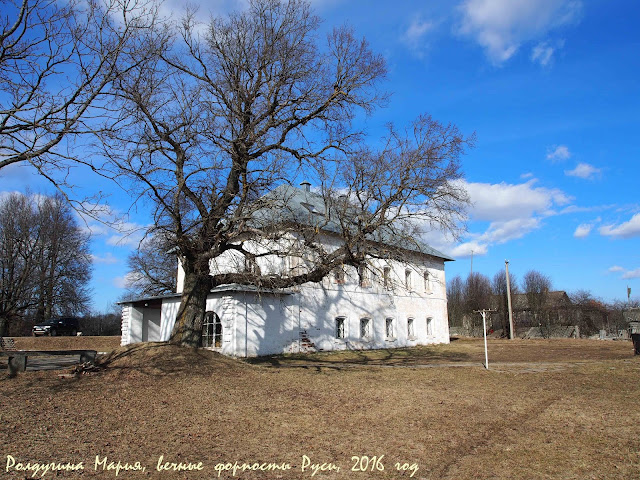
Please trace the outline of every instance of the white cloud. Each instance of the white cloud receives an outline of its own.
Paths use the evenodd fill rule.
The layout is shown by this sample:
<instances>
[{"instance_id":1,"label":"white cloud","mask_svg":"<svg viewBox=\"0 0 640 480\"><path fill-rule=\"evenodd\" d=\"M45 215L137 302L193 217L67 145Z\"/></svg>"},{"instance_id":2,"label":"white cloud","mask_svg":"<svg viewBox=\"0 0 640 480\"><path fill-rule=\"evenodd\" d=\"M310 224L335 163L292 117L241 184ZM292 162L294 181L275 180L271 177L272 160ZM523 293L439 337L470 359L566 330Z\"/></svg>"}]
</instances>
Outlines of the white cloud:
<instances>
[{"instance_id":1,"label":"white cloud","mask_svg":"<svg viewBox=\"0 0 640 480\"><path fill-rule=\"evenodd\" d=\"M406 44L412 51L422 57L422 51L425 46L425 38L428 32L432 31L434 24L430 21L424 20L420 17L416 17L411 22L408 28L406 29L401 38L402 42Z\"/></svg>"},{"instance_id":2,"label":"white cloud","mask_svg":"<svg viewBox=\"0 0 640 480\"><path fill-rule=\"evenodd\" d=\"M432 238L424 239L430 244L454 257L469 256L471 251L480 255L486 254L491 246L505 243L525 236L532 231L541 228L543 219L548 216L557 214L552 208L568 203L571 199L561 190L535 186L536 179L520 184L509 184L505 183L491 184L459 181L457 185L467 190L472 203L468 213L472 221L490 221L484 232L467 234L464 242L457 245L445 238Z\"/></svg>"},{"instance_id":3,"label":"white cloud","mask_svg":"<svg viewBox=\"0 0 640 480\"><path fill-rule=\"evenodd\" d=\"M462 243L452 248L449 248L447 252L449 255L455 258L468 257L472 255L483 255L487 254L488 250L488 246L485 244L479 243L475 241L471 241Z\"/></svg>"},{"instance_id":4,"label":"white cloud","mask_svg":"<svg viewBox=\"0 0 640 480\"><path fill-rule=\"evenodd\" d=\"M623 279L629 279L640 278L640 268L637 268L637 269L629 271L626 271L622 276Z\"/></svg>"},{"instance_id":5,"label":"white cloud","mask_svg":"<svg viewBox=\"0 0 640 480\"><path fill-rule=\"evenodd\" d=\"M609 268L607 272L616 273L621 272L622 274L620 278L625 279L631 279L640 278L640 267L633 270L628 270L620 266L615 265Z\"/></svg>"},{"instance_id":6,"label":"white cloud","mask_svg":"<svg viewBox=\"0 0 640 480\"><path fill-rule=\"evenodd\" d=\"M478 238L484 241L493 244L502 244L515 239L521 238L530 232L540 227L542 221L538 218L519 218L506 221L492 222L486 232Z\"/></svg>"},{"instance_id":7,"label":"white cloud","mask_svg":"<svg viewBox=\"0 0 640 480\"><path fill-rule=\"evenodd\" d=\"M534 214L548 214L552 206L561 206L570 202L571 198L559 189L551 189L543 187L535 187L536 179L520 184L508 184L503 182L498 184L476 183L463 182L463 186L470 195L472 206L469 213L473 219L499 222L530 217Z\"/></svg>"},{"instance_id":8,"label":"white cloud","mask_svg":"<svg viewBox=\"0 0 640 480\"><path fill-rule=\"evenodd\" d=\"M587 237L590 233L593 227L591 224L580 224L576 229L573 235L576 238L583 238Z\"/></svg>"},{"instance_id":9,"label":"white cloud","mask_svg":"<svg viewBox=\"0 0 640 480\"><path fill-rule=\"evenodd\" d=\"M600 234L604 236L610 236L620 238L632 238L630 237L640 236L640 213L634 215L630 220L619 225L605 225L599 229Z\"/></svg>"},{"instance_id":10,"label":"white cloud","mask_svg":"<svg viewBox=\"0 0 640 480\"><path fill-rule=\"evenodd\" d=\"M550 148L547 152L546 158L553 161L563 161L569 159L572 155L567 146L563 145L558 145Z\"/></svg>"},{"instance_id":11,"label":"white cloud","mask_svg":"<svg viewBox=\"0 0 640 480\"><path fill-rule=\"evenodd\" d=\"M580 163L572 170L565 170L565 174L568 176L572 176L577 177L584 179L592 179L596 176L601 173L601 169L595 167L589 164L585 163Z\"/></svg>"},{"instance_id":12,"label":"white cloud","mask_svg":"<svg viewBox=\"0 0 640 480\"><path fill-rule=\"evenodd\" d=\"M114 256L111 252L107 252L106 255L102 256L96 255L91 255L91 256L93 263L108 264L114 264L119 263L120 260Z\"/></svg>"},{"instance_id":13,"label":"white cloud","mask_svg":"<svg viewBox=\"0 0 640 480\"><path fill-rule=\"evenodd\" d=\"M542 67L548 66L551 61L554 52L554 48L550 46L547 42L541 42L532 49L531 57L531 61L535 63L539 63Z\"/></svg>"},{"instance_id":14,"label":"white cloud","mask_svg":"<svg viewBox=\"0 0 640 480\"><path fill-rule=\"evenodd\" d=\"M458 7L462 16L459 32L464 35L471 37L484 48L489 59L495 64L500 64L512 57L516 52L521 44L534 40L552 29L576 20L579 16L582 4L577 0L466 0Z\"/></svg>"},{"instance_id":15,"label":"white cloud","mask_svg":"<svg viewBox=\"0 0 640 480\"><path fill-rule=\"evenodd\" d=\"M134 282L140 278L140 274L137 272L128 272L125 276L121 277L117 277L113 278L112 282L115 287L120 288L129 288Z\"/></svg>"},{"instance_id":16,"label":"white cloud","mask_svg":"<svg viewBox=\"0 0 640 480\"><path fill-rule=\"evenodd\" d=\"M520 178L523 179L530 179L534 178L534 174L530 172L528 172L520 175Z\"/></svg>"}]
</instances>

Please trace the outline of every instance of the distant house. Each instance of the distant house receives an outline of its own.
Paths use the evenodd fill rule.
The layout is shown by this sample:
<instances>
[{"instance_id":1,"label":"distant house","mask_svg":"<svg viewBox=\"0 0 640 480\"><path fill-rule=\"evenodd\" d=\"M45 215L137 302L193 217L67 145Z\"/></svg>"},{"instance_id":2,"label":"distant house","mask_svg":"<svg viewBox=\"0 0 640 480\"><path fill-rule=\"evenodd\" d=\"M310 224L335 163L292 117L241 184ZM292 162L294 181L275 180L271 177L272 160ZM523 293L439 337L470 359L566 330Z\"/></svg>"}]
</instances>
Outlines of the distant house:
<instances>
[{"instance_id":1,"label":"distant house","mask_svg":"<svg viewBox=\"0 0 640 480\"><path fill-rule=\"evenodd\" d=\"M552 291L545 294L529 294L525 293L512 295L512 306L514 318L518 326L525 327L537 327L542 323L548 320L550 324L559 325L564 325L572 319L573 304L565 291Z\"/></svg>"},{"instance_id":2,"label":"distant house","mask_svg":"<svg viewBox=\"0 0 640 480\"><path fill-rule=\"evenodd\" d=\"M511 301L516 336L525 337L579 337L581 333L580 328L577 324L581 317L580 308L573 304L565 291L553 291L543 294L513 294ZM493 295L490 300L491 308L495 310L490 314L487 327L489 332L508 336L508 313L506 301L500 295ZM478 318L465 314L462 319L462 326L451 330L457 334L475 336L482 336L482 323L478 322Z\"/></svg>"},{"instance_id":3,"label":"distant house","mask_svg":"<svg viewBox=\"0 0 640 480\"><path fill-rule=\"evenodd\" d=\"M339 268L320 283L309 283L286 289L268 290L234 284L217 287L210 292L207 300L203 331L204 346L227 355L245 357L292 352L300 352L404 347L449 342L444 265L451 258L422 243L401 244L391 235L376 240L377 245L391 245L404 251L404 261L373 258L359 271L352 267ZM185 274L179 268L177 293L160 297L142 298L122 304L122 345L150 341L165 341L169 339L177 314ZM286 198L286 211L259 211L265 217L287 215L292 221L306 222L315 215L322 215L325 207L321 197L306 188L301 189L285 186L275 190L272 194ZM272 255L261 256L255 260L260 271L274 273L305 269L305 260L312 253L301 251L283 258ZM210 263L211 272L227 272L248 267L232 256L223 256ZM339 245L341 240L337 227L330 222L322 227L319 238L327 248Z\"/></svg>"}]
</instances>

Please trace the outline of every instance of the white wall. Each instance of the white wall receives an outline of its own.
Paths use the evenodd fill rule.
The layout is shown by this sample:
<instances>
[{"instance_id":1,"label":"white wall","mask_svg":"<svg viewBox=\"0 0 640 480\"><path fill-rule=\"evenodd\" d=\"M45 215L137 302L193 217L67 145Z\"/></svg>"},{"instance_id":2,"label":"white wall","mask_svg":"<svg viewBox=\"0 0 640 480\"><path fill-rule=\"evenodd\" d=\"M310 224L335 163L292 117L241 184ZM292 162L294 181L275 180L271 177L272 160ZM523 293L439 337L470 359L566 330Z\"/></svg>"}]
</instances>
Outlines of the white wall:
<instances>
[{"instance_id":1,"label":"white wall","mask_svg":"<svg viewBox=\"0 0 640 480\"><path fill-rule=\"evenodd\" d=\"M163 299L161 313L161 320L160 337L161 341L168 341L170 338L172 330L176 320L181 298L173 298Z\"/></svg>"},{"instance_id":2,"label":"white wall","mask_svg":"<svg viewBox=\"0 0 640 480\"><path fill-rule=\"evenodd\" d=\"M161 308L143 308L142 331L142 341L157 342L162 340L161 335Z\"/></svg>"},{"instance_id":3,"label":"white wall","mask_svg":"<svg viewBox=\"0 0 640 480\"><path fill-rule=\"evenodd\" d=\"M142 339L143 333L143 313L142 309L131 306L129 316L129 328L128 332L129 334L128 343L135 343L143 341Z\"/></svg>"},{"instance_id":4,"label":"white wall","mask_svg":"<svg viewBox=\"0 0 640 480\"><path fill-rule=\"evenodd\" d=\"M258 356L284 352L291 343L297 342L299 336L297 328L297 322L294 315L296 309L291 309L291 295L282 294L244 292L238 294L236 315L237 337L236 349L234 354L238 356Z\"/></svg>"},{"instance_id":5,"label":"white wall","mask_svg":"<svg viewBox=\"0 0 640 480\"><path fill-rule=\"evenodd\" d=\"M360 285L358 272L353 267L345 267L345 284L338 284L332 274L319 284L307 284L294 288L294 295L233 291L212 293L207 301L207 310L215 312L221 319L223 327L222 353L237 356L252 356L299 351L302 331L319 350L375 348L388 348L449 342L444 265L443 259L417 254L407 254L404 262L372 259L368 263L367 274L369 281L367 286ZM292 268L305 269L304 257L284 258L273 255L258 259L262 272L282 273ZM168 340L175 321L180 301L179 297L163 299L158 339ZM129 308L128 317L129 326L127 334L129 342L142 341L141 311L127 306L123 310L123 343L125 340L125 309ZM236 255L230 254L219 258L211 264L212 272L236 271L244 267L244 260ZM360 335L360 322L361 318L370 318L372 327L371 339L363 340ZM335 339L335 321L337 317L345 317L345 339ZM341 242L337 237L326 235L322 240L327 251L338 248ZM388 340L386 330L386 318L394 319L394 337ZM407 336L407 318L413 318L415 335L412 339ZM384 267L391 268L388 285L384 285ZM411 288L406 288L405 270L411 271ZM178 284L181 289L185 273L179 267ZM427 335L427 318L432 318L432 333ZM281 239L285 248L296 238ZM429 283L425 286L424 273L429 273ZM255 252L263 251L264 247L253 245Z\"/></svg>"}]
</instances>

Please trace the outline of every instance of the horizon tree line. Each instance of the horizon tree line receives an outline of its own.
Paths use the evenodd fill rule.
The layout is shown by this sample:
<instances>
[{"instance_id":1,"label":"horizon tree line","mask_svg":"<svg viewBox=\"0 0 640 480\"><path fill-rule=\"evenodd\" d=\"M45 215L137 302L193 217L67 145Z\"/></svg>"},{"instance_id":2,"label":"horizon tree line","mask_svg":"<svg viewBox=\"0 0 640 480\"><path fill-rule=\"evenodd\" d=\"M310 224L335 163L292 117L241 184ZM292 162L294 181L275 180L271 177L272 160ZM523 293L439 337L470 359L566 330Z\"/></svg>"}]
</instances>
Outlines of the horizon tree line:
<instances>
[{"instance_id":1,"label":"horizon tree line","mask_svg":"<svg viewBox=\"0 0 640 480\"><path fill-rule=\"evenodd\" d=\"M521 283L513 273L509 271L512 307L514 314L515 335L523 334L526 329L536 326L544 337L550 337L555 327L577 325L582 336L597 334L601 329L614 334L627 327L622 312L627 308L640 306L640 301L621 301L605 302L586 290L582 289L572 292L555 291L551 278L536 270L529 270L522 278ZM470 273L464 281L459 274L447 282L447 293L449 324L454 329L474 335L481 335L482 322L480 315L474 312L484 309L493 309L491 316L491 330L498 330L503 337L509 337L508 303L507 296L506 273L504 269L500 269L491 279L482 273L476 272Z\"/></svg>"}]
</instances>

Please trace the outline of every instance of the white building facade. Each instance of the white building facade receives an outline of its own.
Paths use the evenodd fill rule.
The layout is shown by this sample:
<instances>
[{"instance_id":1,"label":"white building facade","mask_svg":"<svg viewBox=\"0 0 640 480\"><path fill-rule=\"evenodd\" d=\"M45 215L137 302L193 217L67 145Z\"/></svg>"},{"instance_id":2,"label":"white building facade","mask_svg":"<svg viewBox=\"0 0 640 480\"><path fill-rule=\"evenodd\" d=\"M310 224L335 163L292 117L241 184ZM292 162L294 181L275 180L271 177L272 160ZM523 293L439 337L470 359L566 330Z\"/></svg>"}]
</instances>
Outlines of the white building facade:
<instances>
[{"instance_id":1,"label":"white building facade","mask_svg":"<svg viewBox=\"0 0 640 480\"><path fill-rule=\"evenodd\" d=\"M402 262L395 260L371 259L365 268L346 267L335 271L319 283L308 283L287 289L266 291L239 285L225 285L211 290L207 300L203 334L203 346L230 356L247 357L288 353L342 350L397 348L449 342L449 335L444 265L450 258L428 247L421 252L407 250ZM139 342L168 341L178 312L184 276L179 265L177 294L122 303L122 345ZM296 256L280 257L267 255L259 258L261 272L272 273L305 269L305 254ZM228 256L211 263L212 274L246 267L243 260ZM339 245L339 237L329 233L321 238L330 247ZM282 241L296 242L295 236Z\"/></svg>"}]
</instances>

